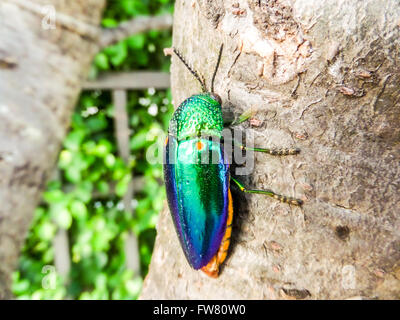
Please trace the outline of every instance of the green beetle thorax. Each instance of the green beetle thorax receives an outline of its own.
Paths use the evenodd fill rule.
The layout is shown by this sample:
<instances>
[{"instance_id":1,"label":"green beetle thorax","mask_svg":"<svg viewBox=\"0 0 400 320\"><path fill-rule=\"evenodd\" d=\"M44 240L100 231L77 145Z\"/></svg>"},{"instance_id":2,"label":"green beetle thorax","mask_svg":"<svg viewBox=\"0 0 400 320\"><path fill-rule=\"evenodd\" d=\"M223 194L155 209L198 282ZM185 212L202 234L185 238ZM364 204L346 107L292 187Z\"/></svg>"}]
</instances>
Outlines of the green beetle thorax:
<instances>
[{"instance_id":1,"label":"green beetle thorax","mask_svg":"<svg viewBox=\"0 0 400 320\"><path fill-rule=\"evenodd\" d=\"M179 140L201 136L216 136L221 137L223 126L223 121L221 107L220 103L217 101L218 97L210 93L200 94L194 95L182 102L180 106L175 111L169 125L169 134L173 135Z\"/></svg>"}]
</instances>

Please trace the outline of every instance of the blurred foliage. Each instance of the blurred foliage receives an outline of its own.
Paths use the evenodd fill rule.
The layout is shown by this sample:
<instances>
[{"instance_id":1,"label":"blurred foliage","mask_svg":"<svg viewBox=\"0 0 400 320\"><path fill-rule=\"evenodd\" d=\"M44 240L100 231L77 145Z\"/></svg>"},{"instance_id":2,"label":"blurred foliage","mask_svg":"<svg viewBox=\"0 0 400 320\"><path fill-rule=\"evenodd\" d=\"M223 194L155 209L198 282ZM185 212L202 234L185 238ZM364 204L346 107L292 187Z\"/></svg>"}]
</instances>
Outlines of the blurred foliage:
<instances>
[{"instance_id":1,"label":"blurred foliage","mask_svg":"<svg viewBox=\"0 0 400 320\"><path fill-rule=\"evenodd\" d=\"M165 198L165 192L162 186L162 164L150 164L146 159L146 153L165 131L173 109L169 90L157 91L150 87L147 91L131 91L127 94L131 133L130 145L132 158L128 165L118 156L110 92L88 91L82 93L72 118L71 127L59 156L57 173L48 184L41 203L36 209L33 222L20 259L19 269L13 274L13 291L18 299L136 299L140 292L143 278L147 273L155 238L155 224ZM89 75L94 78L103 71L148 69L169 71L169 60L163 56L163 48L171 46L171 31L152 31L132 36L121 42L105 49L96 55ZM148 1L122 0L108 2L102 23L104 27L114 27L120 22L138 15L155 15L173 11L173 1L165 0ZM55 272L53 240L59 230L65 230L69 240L71 263L71 272L65 280ZM124 243L129 231L138 235L141 264L141 275L134 275L125 266ZM141 189L136 191L132 203L135 212L134 217L125 211L122 204L122 198L130 181L133 177L144 177Z\"/></svg>"}]
</instances>

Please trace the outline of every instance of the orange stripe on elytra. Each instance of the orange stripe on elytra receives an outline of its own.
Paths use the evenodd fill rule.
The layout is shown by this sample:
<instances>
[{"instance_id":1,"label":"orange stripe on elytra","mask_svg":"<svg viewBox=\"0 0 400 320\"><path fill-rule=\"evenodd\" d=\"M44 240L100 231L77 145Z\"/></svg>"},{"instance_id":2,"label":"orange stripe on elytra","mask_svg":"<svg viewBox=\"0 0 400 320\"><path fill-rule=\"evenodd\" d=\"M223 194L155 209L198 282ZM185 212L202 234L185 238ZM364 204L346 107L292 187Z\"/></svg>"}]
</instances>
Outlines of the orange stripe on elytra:
<instances>
[{"instance_id":1,"label":"orange stripe on elytra","mask_svg":"<svg viewBox=\"0 0 400 320\"><path fill-rule=\"evenodd\" d=\"M227 227L224 238L230 238L232 231L232 227Z\"/></svg>"},{"instance_id":2,"label":"orange stripe on elytra","mask_svg":"<svg viewBox=\"0 0 400 320\"><path fill-rule=\"evenodd\" d=\"M232 198L230 190L229 191L228 197L229 201L228 210L227 227L228 226L232 224L233 216L233 209Z\"/></svg>"},{"instance_id":3,"label":"orange stripe on elytra","mask_svg":"<svg viewBox=\"0 0 400 320\"><path fill-rule=\"evenodd\" d=\"M220 254L219 255L219 259L223 261L225 260L227 255L227 251L225 251Z\"/></svg>"},{"instance_id":4,"label":"orange stripe on elytra","mask_svg":"<svg viewBox=\"0 0 400 320\"><path fill-rule=\"evenodd\" d=\"M225 241L222 247L223 248L223 252L224 251L228 250L230 243L229 239L228 241ZM220 248L219 252L221 250Z\"/></svg>"},{"instance_id":5,"label":"orange stripe on elytra","mask_svg":"<svg viewBox=\"0 0 400 320\"><path fill-rule=\"evenodd\" d=\"M198 141L196 144L197 151L198 149L199 151L203 149L204 145L201 141Z\"/></svg>"},{"instance_id":6,"label":"orange stripe on elytra","mask_svg":"<svg viewBox=\"0 0 400 320\"><path fill-rule=\"evenodd\" d=\"M219 267L223 262L226 258L228 249L230 244L230 240L232 228L231 223L232 225L233 213L233 205L231 193L229 188L228 197L228 209L227 226L226 230L219 249L216 255L211 259L207 265L201 268L201 270L211 277L217 278L219 271Z\"/></svg>"}]
</instances>

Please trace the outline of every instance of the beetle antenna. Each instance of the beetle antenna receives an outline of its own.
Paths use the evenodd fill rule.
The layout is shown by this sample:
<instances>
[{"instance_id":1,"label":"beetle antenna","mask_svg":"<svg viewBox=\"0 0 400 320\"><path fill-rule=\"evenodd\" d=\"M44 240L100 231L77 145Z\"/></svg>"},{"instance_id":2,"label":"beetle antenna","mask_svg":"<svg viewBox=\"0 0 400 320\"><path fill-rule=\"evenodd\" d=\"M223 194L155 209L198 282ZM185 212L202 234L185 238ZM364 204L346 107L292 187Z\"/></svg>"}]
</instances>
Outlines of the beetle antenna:
<instances>
[{"instance_id":1,"label":"beetle antenna","mask_svg":"<svg viewBox=\"0 0 400 320\"><path fill-rule=\"evenodd\" d=\"M216 74L219 67L220 62L222 54L223 46L223 44L221 44L218 57L217 63L212 77L211 84L211 92L214 93L214 83Z\"/></svg>"},{"instance_id":2,"label":"beetle antenna","mask_svg":"<svg viewBox=\"0 0 400 320\"><path fill-rule=\"evenodd\" d=\"M173 47L173 51L182 62L192 74L199 82L201 85L203 92L207 92L206 87L204 79L204 77L201 78L198 73L194 70L190 66L182 55L177 49Z\"/></svg>"}]
</instances>

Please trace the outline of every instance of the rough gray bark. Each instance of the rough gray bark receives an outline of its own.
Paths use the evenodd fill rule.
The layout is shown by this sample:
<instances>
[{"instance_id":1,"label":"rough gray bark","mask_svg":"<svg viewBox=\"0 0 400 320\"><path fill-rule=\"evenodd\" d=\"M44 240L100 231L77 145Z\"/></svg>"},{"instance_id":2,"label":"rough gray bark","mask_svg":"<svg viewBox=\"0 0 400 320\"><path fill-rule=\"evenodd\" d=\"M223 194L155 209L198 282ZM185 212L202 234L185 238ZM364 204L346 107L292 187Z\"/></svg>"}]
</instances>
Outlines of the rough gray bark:
<instances>
[{"instance_id":1,"label":"rough gray bark","mask_svg":"<svg viewBox=\"0 0 400 320\"><path fill-rule=\"evenodd\" d=\"M32 214L47 180L53 170L58 152L66 132L75 103L93 57L98 48L95 36L92 31L98 29L104 2L96 0L67 2L59 0L47 1L7 1L0 2L0 174L0 298L6 298L11 296L9 291L10 277L16 265L18 256L31 220ZM42 20L44 16L40 13L41 6L51 4L56 8L57 17L55 29L42 29ZM69 26L70 19L78 23Z\"/></svg>"},{"instance_id":2,"label":"rough gray bark","mask_svg":"<svg viewBox=\"0 0 400 320\"><path fill-rule=\"evenodd\" d=\"M400 78L400 4L397 0L332 1L283 0L279 1L205 1L176 1L174 23L174 44L200 72L210 79L220 44L224 43L225 47L215 86L223 101L223 106L238 114L251 108L259 110L254 119L240 128L253 135L258 146L295 146L301 148L301 155L284 157L256 154L255 168L251 175L242 178L246 185L261 189L270 188L282 194L299 197L305 201L302 208L282 204L261 195L244 195L233 188L235 200L233 239L230 252L218 279L212 279L189 267L180 247L167 208L162 212L157 227L158 234L149 273L144 284L141 299L336 299L360 297L400 299L400 96L399 92ZM199 85L177 59L172 59L172 85L175 107L188 96L200 91Z\"/></svg>"}]
</instances>

